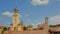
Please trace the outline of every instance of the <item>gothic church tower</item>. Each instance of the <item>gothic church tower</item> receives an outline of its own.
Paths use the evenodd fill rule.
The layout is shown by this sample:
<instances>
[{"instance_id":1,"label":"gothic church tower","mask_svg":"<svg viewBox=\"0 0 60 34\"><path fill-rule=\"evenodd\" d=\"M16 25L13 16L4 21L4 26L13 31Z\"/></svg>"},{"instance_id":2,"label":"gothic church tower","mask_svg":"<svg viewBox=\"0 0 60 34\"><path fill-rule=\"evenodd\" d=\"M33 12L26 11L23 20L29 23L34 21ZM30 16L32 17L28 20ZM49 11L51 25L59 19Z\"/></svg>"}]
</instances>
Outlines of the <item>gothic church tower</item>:
<instances>
[{"instance_id":1,"label":"gothic church tower","mask_svg":"<svg viewBox=\"0 0 60 34\"><path fill-rule=\"evenodd\" d=\"M23 25L21 25L21 21L19 24L19 19L20 17L18 11L17 7L16 9L15 7L14 12L12 20L13 19L12 21L11 28L13 31L18 31L23 30Z\"/></svg>"}]
</instances>

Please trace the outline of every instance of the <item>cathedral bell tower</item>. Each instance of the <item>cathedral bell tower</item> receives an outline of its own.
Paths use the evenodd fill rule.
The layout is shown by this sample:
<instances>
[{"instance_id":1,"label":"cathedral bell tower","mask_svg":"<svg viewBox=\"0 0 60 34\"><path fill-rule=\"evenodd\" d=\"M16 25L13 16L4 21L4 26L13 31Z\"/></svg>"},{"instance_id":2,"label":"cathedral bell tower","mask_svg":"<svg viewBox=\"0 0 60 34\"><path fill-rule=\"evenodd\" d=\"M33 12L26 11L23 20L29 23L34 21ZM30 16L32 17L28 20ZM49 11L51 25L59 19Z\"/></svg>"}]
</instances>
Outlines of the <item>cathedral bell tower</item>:
<instances>
[{"instance_id":1,"label":"cathedral bell tower","mask_svg":"<svg viewBox=\"0 0 60 34\"><path fill-rule=\"evenodd\" d=\"M24 26L23 23L24 22L19 21L20 16L19 15L17 7L16 9L15 7L14 12L12 19L11 30L14 31L23 31Z\"/></svg>"},{"instance_id":2,"label":"cathedral bell tower","mask_svg":"<svg viewBox=\"0 0 60 34\"><path fill-rule=\"evenodd\" d=\"M11 23L12 27L12 30L16 31L17 30L18 30L19 19L18 10L16 7L14 10L13 19L12 17L13 21L12 19L12 25Z\"/></svg>"}]
</instances>

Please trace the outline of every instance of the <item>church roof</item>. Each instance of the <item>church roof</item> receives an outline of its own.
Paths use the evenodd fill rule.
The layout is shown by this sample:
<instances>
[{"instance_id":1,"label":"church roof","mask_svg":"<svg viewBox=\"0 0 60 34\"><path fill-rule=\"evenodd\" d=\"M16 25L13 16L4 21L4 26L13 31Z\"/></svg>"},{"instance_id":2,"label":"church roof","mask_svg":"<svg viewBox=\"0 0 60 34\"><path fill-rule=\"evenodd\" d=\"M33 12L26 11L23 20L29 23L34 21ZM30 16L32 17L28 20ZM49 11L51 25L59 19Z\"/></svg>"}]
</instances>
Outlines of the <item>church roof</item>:
<instances>
[{"instance_id":1,"label":"church roof","mask_svg":"<svg viewBox=\"0 0 60 34\"><path fill-rule=\"evenodd\" d=\"M48 26L48 24L38 24L38 26Z\"/></svg>"},{"instance_id":2,"label":"church roof","mask_svg":"<svg viewBox=\"0 0 60 34\"><path fill-rule=\"evenodd\" d=\"M6 26L0 26L0 29L4 28Z\"/></svg>"},{"instance_id":3,"label":"church roof","mask_svg":"<svg viewBox=\"0 0 60 34\"><path fill-rule=\"evenodd\" d=\"M60 24L56 24L58 25L54 25L56 26L60 26Z\"/></svg>"},{"instance_id":4,"label":"church roof","mask_svg":"<svg viewBox=\"0 0 60 34\"><path fill-rule=\"evenodd\" d=\"M19 23L18 26L23 25L23 23Z\"/></svg>"}]
</instances>

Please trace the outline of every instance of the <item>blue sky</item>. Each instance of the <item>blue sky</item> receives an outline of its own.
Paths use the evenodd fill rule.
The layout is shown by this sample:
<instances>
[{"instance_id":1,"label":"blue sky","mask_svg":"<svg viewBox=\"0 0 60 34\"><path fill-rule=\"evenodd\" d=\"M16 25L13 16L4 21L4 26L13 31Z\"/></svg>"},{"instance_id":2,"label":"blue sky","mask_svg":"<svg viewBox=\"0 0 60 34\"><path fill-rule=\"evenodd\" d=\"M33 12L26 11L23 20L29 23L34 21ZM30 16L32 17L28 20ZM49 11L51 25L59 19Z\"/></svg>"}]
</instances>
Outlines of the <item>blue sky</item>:
<instances>
[{"instance_id":1,"label":"blue sky","mask_svg":"<svg viewBox=\"0 0 60 34\"><path fill-rule=\"evenodd\" d=\"M35 24L35 25L40 23L44 23L45 19L45 17L49 17L49 24L60 24L60 20L59 22L60 18L60 0L44 0L46 1L42 0L44 1L38 0L0 0L0 25L10 26L10 25L12 22L12 17L9 16L5 13L12 14L13 13L13 9L16 8L18 8L20 16L21 16L20 19L22 22L23 20L25 25L31 24Z\"/></svg>"}]
</instances>

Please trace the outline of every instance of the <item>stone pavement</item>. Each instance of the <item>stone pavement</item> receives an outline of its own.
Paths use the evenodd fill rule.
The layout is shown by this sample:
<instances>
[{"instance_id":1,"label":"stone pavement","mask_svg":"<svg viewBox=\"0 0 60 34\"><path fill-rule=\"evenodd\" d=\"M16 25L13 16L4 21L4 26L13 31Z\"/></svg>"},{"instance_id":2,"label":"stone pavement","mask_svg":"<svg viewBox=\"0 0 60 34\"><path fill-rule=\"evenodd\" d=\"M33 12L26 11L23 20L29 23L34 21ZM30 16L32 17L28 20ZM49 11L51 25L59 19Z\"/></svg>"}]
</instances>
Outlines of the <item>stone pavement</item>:
<instances>
[{"instance_id":1,"label":"stone pavement","mask_svg":"<svg viewBox=\"0 0 60 34\"><path fill-rule=\"evenodd\" d=\"M30 31L7 31L3 34L48 34L48 33L41 30L34 30Z\"/></svg>"}]
</instances>

